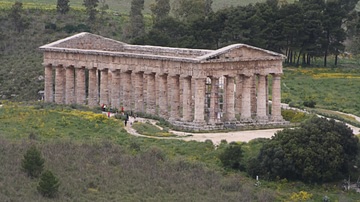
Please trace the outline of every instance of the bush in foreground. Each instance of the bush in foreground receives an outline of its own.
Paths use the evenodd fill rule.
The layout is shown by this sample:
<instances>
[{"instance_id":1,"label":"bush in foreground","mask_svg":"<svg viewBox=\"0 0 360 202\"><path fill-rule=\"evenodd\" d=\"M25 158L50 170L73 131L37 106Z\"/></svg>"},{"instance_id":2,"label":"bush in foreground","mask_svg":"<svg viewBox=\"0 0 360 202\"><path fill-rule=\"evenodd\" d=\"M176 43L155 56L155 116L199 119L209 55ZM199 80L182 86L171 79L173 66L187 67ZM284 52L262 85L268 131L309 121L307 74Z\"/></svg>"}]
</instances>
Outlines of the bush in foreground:
<instances>
[{"instance_id":1,"label":"bush in foreground","mask_svg":"<svg viewBox=\"0 0 360 202\"><path fill-rule=\"evenodd\" d=\"M237 169L241 169L243 166L241 165L241 161L243 156L243 152L240 144L234 143L236 142L231 142L224 150L219 156L219 158L221 162L225 168Z\"/></svg>"},{"instance_id":2,"label":"bush in foreground","mask_svg":"<svg viewBox=\"0 0 360 202\"><path fill-rule=\"evenodd\" d=\"M282 178L286 178L292 180L299 180L307 182L325 182L337 180L347 175L356 158L358 151L358 140L353 134L352 130L343 123L332 120L328 120L324 118L313 117L302 124L299 128L291 129L285 129L279 132L269 141L264 144L257 158L253 159L249 165L248 172L252 175L261 175L266 176L271 179Z\"/></svg>"},{"instance_id":3,"label":"bush in foreground","mask_svg":"<svg viewBox=\"0 0 360 202\"><path fill-rule=\"evenodd\" d=\"M37 189L41 195L42 194L45 197L53 198L54 197L57 195L59 186L60 184L58 179L51 171L47 170L41 175L40 180Z\"/></svg>"},{"instance_id":4,"label":"bush in foreground","mask_svg":"<svg viewBox=\"0 0 360 202\"><path fill-rule=\"evenodd\" d=\"M40 152L34 145L30 147L25 154L23 159L21 163L22 168L31 178L35 178L39 177L43 170L44 166L44 161L45 161L42 157Z\"/></svg>"}]
</instances>

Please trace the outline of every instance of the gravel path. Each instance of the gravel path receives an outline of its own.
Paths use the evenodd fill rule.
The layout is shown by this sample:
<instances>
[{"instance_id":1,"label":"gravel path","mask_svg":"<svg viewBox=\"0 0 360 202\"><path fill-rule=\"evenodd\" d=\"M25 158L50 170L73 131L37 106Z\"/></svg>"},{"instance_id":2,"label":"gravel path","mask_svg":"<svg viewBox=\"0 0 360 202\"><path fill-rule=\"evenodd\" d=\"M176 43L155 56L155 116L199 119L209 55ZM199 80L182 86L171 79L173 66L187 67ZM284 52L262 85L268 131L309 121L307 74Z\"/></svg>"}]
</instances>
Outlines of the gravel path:
<instances>
[{"instance_id":1,"label":"gravel path","mask_svg":"<svg viewBox=\"0 0 360 202\"><path fill-rule=\"evenodd\" d=\"M211 140L217 146L222 140L226 140L227 142L238 141L243 142L247 142L253 139L260 138L270 138L278 131L282 130L282 128L269 129L259 130L237 131L228 132L224 133L194 133L175 131L169 131L179 136L177 137L171 137L167 138L161 137L155 137L145 136L140 134L136 132L136 130L132 128L131 124L135 121L133 117L129 117L130 120L125 128L127 132L135 136L151 138L158 139L179 139L187 141L199 141L203 142L206 140ZM142 118L136 118L136 121L144 122L148 121L155 125L156 121ZM351 128L355 134L360 134L360 128L347 124ZM360 117L355 116L350 114L346 114L352 116L356 119L356 120L360 122Z\"/></svg>"}]
</instances>

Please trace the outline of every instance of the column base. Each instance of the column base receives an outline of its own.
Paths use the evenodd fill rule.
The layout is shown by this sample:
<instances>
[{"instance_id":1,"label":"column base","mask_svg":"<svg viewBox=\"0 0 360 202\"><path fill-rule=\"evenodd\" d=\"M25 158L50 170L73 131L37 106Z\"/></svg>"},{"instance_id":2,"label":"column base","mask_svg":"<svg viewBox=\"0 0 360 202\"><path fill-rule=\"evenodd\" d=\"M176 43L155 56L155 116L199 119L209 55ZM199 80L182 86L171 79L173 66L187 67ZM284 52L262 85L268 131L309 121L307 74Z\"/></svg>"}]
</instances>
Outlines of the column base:
<instances>
[{"instance_id":1,"label":"column base","mask_svg":"<svg viewBox=\"0 0 360 202\"><path fill-rule=\"evenodd\" d=\"M269 119L273 122L284 122L284 120L282 116L273 116Z\"/></svg>"},{"instance_id":2,"label":"column base","mask_svg":"<svg viewBox=\"0 0 360 202\"><path fill-rule=\"evenodd\" d=\"M260 117L256 117L257 122L264 123L269 121L269 117L265 116L258 116Z\"/></svg>"},{"instance_id":3,"label":"column base","mask_svg":"<svg viewBox=\"0 0 360 202\"><path fill-rule=\"evenodd\" d=\"M253 119L250 117L241 117L240 120L240 122L245 122L246 123L253 122Z\"/></svg>"}]
</instances>

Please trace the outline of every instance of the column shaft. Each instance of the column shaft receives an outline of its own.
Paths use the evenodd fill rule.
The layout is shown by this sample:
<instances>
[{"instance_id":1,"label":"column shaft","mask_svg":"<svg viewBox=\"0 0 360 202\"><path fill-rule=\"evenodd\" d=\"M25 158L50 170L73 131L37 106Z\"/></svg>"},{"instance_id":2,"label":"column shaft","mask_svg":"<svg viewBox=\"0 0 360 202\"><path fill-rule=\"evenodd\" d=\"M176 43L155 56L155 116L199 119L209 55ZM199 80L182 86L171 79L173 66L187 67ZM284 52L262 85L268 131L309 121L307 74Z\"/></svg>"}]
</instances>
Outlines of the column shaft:
<instances>
[{"instance_id":1,"label":"column shaft","mask_svg":"<svg viewBox=\"0 0 360 202\"><path fill-rule=\"evenodd\" d=\"M195 98L194 117L194 122L199 123L205 123L204 117L205 101L205 78L196 78L195 81Z\"/></svg>"},{"instance_id":2,"label":"column shaft","mask_svg":"<svg viewBox=\"0 0 360 202\"><path fill-rule=\"evenodd\" d=\"M83 67L79 68L77 68L75 69L76 81L75 95L76 99L76 103L79 104L85 104L86 102L86 96L85 73L85 68Z\"/></svg>"},{"instance_id":3,"label":"column shaft","mask_svg":"<svg viewBox=\"0 0 360 202\"><path fill-rule=\"evenodd\" d=\"M129 111L132 109L132 98L131 94L132 88L132 81L131 72L122 72L121 75L121 80L122 90L123 88L122 96L121 100L124 108L124 110Z\"/></svg>"},{"instance_id":4,"label":"column shaft","mask_svg":"<svg viewBox=\"0 0 360 202\"><path fill-rule=\"evenodd\" d=\"M242 98L243 82L243 75L237 75L236 79L235 83L236 81L236 85L235 100L235 114L237 115L241 114L242 104Z\"/></svg>"},{"instance_id":5,"label":"column shaft","mask_svg":"<svg viewBox=\"0 0 360 202\"><path fill-rule=\"evenodd\" d=\"M98 84L97 73L97 69L95 68L91 69L89 69L89 73L88 96L88 105L92 107L97 106L98 104Z\"/></svg>"},{"instance_id":6,"label":"column shaft","mask_svg":"<svg viewBox=\"0 0 360 202\"><path fill-rule=\"evenodd\" d=\"M175 76L170 76L171 97L170 114L170 119L173 120L177 120L179 117L179 103L180 99L179 84L179 76L177 75L173 75Z\"/></svg>"},{"instance_id":7,"label":"column shaft","mask_svg":"<svg viewBox=\"0 0 360 202\"><path fill-rule=\"evenodd\" d=\"M235 117L234 103L235 99L234 94L234 77L231 77L227 76L226 79L226 99L225 97L226 103L226 111L225 113L227 122L228 121L232 121L236 120Z\"/></svg>"},{"instance_id":8,"label":"column shaft","mask_svg":"<svg viewBox=\"0 0 360 202\"><path fill-rule=\"evenodd\" d=\"M115 70L111 72L112 76L111 77L112 81L111 82L111 105L112 107L119 108L120 106L120 70Z\"/></svg>"},{"instance_id":9,"label":"column shaft","mask_svg":"<svg viewBox=\"0 0 360 202\"><path fill-rule=\"evenodd\" d=\"M267 103L266 96L266 76L264 75L259 75L258 78L258 85L257 102L257 120L260 121L265 121L267 120L266 107L266 101Z\"/></svg>"},{"instance_id":10,"label":"column shaft","mask_svg":"<svg viewBox=\"0 0 360 202\"><path fill-rule=\"evenodd\" d=\"M251 87L252 81L251 77L244 75L242 94L242 102L241 117L241 121L250 121L251 119Z\"/></svg>"},{"instance_id":11,"label":"column shaft","mask_svg":"<svg viewBox=\"0 0 360 202\"><path fill-rule=\"evenodd\" d=\"M217 116L218 118L217 114L219 111L219 107L218 102L219 102L218 98L219 88L219 78L215 77L211 77L211 87L210 104L210 110L209 119L209 123L214 124L218 121Z\"/></svg>"},{"instance_id":12,"label":"column shaft","mask_svg":"<svg viewBox=\"0 0 360 202\"><path fill-rule=\"evenodd\" d=\"M272 121L283 121L283 119L281 113L281 78L279 74L273 74L272 93L272 109L271 111L272 115L271 117Z\"/></svg>"},{"instance_id":13,"label":"column shaft","mask_svg":"<svg viewBox=\"0 0 360 202\"><path fill-rule=\"evenodd\" d=\"M45 65L45 76L44 97L44 101L47 102L53 102L53 82L52 71L53 73L52 67L51 65L47 65L46 67Z\"/></svg>"},{"instance_id":14,"label":"column shaft","mask_svg":"<svg viewBox=\"0 0 360 202\"><path fill-rule=\"evenodd\" d=\"M64 74L64 70L62 65L56 67L55 80L55 103L59 104L63 104L64 102L64 79L65 81Z\"/></svg>"},{"instance_id":15,"label":"column shaft","mask_svg":"<svg viewBox=\"0 0 360 202\"><path fill-rule=\"evenodd\" d=\"M257 75L253 75L251 78L252 81L251 86L251 113L252 117L255 117L257 112L257 108L256 110L257 104L257 94L256 96L257 89L257 85L256 87L257 81Z\"/></svg>"},{"instance_id":16,"label":"column shaft","mask_svg":"<svg viewBox=\"0 0 360 202\"><path fill-rule=\"evenodd\" d=\"M108 69L104 69L99 72L101 72L100 79L100 105L105 104L105 105L109 105L109 97L108 74Z\"/></svg>"},{"instance_id":17,"label":"column shaft","mask_svg":"<svg viewBox=\"0 0 360 202\"><path fill-rule=\"evenodd\" d=\"M75 102L75 86L74 67L72 66L70 66L66 68L66 83L65 81L66 89L65 104L74 104Z\"/></svg>"},{"instance_id":18,"label":"column shaft","mask_svg":"<svg viewBox=\"0 0 360 202\"><path fill-rule=\"evenodd\" d=\"M182 77L183 87L183 94L182 96L183 100L182 104L183 108L183 115L182 120L188 122L192 121L192 117L191 110L192 112L191 105L191 94L192 96L191 89L191 77Z\"/></svg>"},{"instance_id":19,"label":"column shaft","mask_svg":"<svg viewBox=\"0 0 360 202\"><path fill-rule=\"evenodd\" d=\"M151 74L147 74L146 80L147 78L146 93L146 97L147 101L146 112L149 114L155 114L156 110L156 104L155 99L156 97L155 79L155 74L153 73L149 73Z\"/></svg>"},{"instance_id":20,"label":"column shaft","mask_svg":"<svg viewBox=\"0 0 360 202\"><path fill-rule=\"evenodd\" d=\"M143 92L143 72L135 72L137 73L133 73L133 74L135 81L135 88L134 107L135 111L139 112L143 112L143 105L144 101Z\"/></svg>"},{"instance_id":21,"label":"column shaft","mask_svg":"<svg viewBox=\"0 0 360 202\"><path fill-rule=\"evenodd\" d=\"M159 114L160 116L165 118L168 117L168 100L167 81L167 75L165 74L158 76L158 80L159 84L158 83L159 89L159 93L158 97L159 103L158 101L159 109Z\"/></svg>"}]
</instances>

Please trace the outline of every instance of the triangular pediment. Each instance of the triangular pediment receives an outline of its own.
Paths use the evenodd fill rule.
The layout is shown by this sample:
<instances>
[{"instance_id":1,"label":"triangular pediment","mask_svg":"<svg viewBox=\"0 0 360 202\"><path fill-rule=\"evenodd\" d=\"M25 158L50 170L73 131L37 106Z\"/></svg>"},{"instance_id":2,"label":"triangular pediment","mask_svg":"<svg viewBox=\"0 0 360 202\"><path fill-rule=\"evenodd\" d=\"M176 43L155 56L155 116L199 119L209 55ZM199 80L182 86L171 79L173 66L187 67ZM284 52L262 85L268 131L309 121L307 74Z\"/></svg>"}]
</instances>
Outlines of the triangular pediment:
<instances>
[{"instance_id":1,"label":"triangular pediment","mask_svg":"<svg viewBox=\"0 0 360 202\"><path fill-rule=\"evenodd\" d=\"M223 48L216 50L208 54L202 56L198 58L204 61L209 61L213 60L218 61L238 61L269 60L282 60L286 57L284 55L274 52L259 48L251 46L244 44L232 44L234 45L227 46Z\"/></svg>"},{"instance_id":2,"label":"triangular pediment","mask_svg":"<svg viewBox=\"0 0 360 202\"><path fill-rule=\"evenodd\" d=\"M126 43L121 42L111 39L107 38L97 35L85 32L80 33L54 42L40 47L40 49L53 48L77 49L90 50L112 51L121 51L125 48L123 48Z\"/></svg>"}]
</instances>

